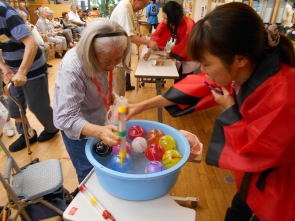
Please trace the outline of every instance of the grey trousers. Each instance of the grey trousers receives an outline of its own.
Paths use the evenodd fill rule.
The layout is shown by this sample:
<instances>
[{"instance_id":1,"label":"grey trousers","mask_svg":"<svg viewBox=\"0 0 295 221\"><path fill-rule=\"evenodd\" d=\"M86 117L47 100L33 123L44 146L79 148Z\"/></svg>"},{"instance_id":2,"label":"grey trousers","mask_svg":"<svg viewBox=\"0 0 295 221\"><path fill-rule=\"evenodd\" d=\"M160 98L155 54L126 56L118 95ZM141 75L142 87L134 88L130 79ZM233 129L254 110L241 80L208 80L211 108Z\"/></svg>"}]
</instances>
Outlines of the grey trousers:
<instances>
[{"instance_id":1,"label":"grey trousers","mask_svg":"<svg viewBox=\"0 0 295 221\"><path fill-rule=\"evenodd\" d=\"M45 60L48 61L49 60L50 50L50 46L46 43L43 44L45 45L41 45L39 46L43 53L45 57Z\"/></svg>"},{"instance_id":2,"label":"grey trousers","mask_svg":"<svg viewBox=\"0 0 295 221\"><path fill-rule=\"evenodd\" d=\"M73 38L72 31L69 29L64 29L62 30L62 34L66 39L68 45L70 43L73 42Z\"/></svg>"},{"instance_id":3,"label":"grey trousers","mask_svg":"<svg viewBox=\"0 0 295 221\"><path fill-rule=\"evenodd\" d=\"M56 132L57 130L53 123L53 111L50 105L50 99L48 89L48 80L46 72L44 76L40 77L33 80L29 80L26 84L20 87L10 87L10 92L18 101L22 106L22 108L26 110L28 104L29 109L34 113L36 117L39 121L44 127L46 132L51 133ZM11 117L17 119L15 118L20 118L20 114L18 106L8 97L8 103L10 111ZM16 127L19 134L24 134L22 123L16 121Z\"/></svg>"}]
</instances>

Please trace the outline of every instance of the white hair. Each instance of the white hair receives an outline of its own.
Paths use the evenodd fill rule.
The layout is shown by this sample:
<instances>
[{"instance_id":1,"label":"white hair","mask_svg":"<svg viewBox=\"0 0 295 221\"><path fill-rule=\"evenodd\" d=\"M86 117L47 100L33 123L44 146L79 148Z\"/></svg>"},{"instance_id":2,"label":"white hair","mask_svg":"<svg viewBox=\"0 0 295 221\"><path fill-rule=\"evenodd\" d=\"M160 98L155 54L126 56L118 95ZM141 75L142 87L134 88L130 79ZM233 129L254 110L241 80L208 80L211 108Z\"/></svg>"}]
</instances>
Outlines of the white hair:
<instances>
[{"instance_id":1,"label":"white hair","mask_svg":"<svg viewBox=\"0 0 295 221\"><path fill-rule=\"evenodd\" d=\"M117 23L113 21L106 18L96 18L83 30L81 38L76 47L76 50L78 58L83 65L83 69L86 74L90 76L95 76L99 75L100 68L97 63L96 55L102 53L107 53L113 50L121 50L123 53L122 64L126 71L132 71L129 67L129 63L127 63L130 49L130 43L129 38L124 29ZM121 32L125 34L119 36L105 37L97 37L98 34L114 33L112 32Z\"/></svg>"}]
</instances>

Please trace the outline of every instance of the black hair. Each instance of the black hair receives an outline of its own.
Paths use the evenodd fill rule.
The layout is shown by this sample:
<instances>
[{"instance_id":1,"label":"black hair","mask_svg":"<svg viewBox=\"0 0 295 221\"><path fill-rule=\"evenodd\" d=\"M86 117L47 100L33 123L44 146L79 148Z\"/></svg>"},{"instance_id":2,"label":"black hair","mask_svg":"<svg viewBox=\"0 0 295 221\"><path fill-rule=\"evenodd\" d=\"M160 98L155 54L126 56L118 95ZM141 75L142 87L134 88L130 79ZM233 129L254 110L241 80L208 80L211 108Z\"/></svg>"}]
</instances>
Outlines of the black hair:
<instances>
[{"instance_id":1,"label":"black hair","mask_svg":"<svg viewBox=\"0 0 295 221\"><path fill-rule=\"evenodd\" d=\"M182 6L178 3L174 1L168 1L163 7L163 11L167 16L167 25L171 30L171 26L176 26L176 29L182 19L184 15L184 12Z\"/></svg>"}]
</instances>

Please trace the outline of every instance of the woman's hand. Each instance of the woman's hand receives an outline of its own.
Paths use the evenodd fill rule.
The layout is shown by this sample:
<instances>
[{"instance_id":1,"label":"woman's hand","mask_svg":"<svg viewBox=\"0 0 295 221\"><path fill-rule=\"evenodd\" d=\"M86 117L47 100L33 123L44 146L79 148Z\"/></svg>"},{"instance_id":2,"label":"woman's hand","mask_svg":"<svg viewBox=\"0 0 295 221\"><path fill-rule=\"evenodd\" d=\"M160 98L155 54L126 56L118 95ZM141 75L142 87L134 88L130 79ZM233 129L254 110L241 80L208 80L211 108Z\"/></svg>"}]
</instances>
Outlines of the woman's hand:
<instances>
[{"instance_id":1,"label":"woman's hand","mask_svg":"<svg viewBox=\"0 0 295 221\"><path fill-rule=\"evenodd\" d=\"M221 95L217 93L213 90L211 90L211 92L214 97L216 102L222 106L223 108L227 109L234 105L235 103L234 98L232 96L225 87L221 87L223 94L224 95Z\"/></svg>"},{"instance_id":2,"label":"woman's hand","mask_svg":"<svg viewBox=\"0 0 295 221\"><path fill-rule=\"evenodd\" d=\"M127 112L125 118L126 121L130 119L131 117L136 115L142 112L142 108L140 104L139 106L139 103L135 104L127 104Z\"/></svg>"},{"instance_id":3,"label":"woman's hand","mask_svg":"<svg viewBox=\"0 0 295 221\"><path fill-rule=\"evenodd\" d=\"M144 54L143 58L146 62L148 60L151 54L151 53L150 49L148 52Z\"/></svg>"}]
</instances>

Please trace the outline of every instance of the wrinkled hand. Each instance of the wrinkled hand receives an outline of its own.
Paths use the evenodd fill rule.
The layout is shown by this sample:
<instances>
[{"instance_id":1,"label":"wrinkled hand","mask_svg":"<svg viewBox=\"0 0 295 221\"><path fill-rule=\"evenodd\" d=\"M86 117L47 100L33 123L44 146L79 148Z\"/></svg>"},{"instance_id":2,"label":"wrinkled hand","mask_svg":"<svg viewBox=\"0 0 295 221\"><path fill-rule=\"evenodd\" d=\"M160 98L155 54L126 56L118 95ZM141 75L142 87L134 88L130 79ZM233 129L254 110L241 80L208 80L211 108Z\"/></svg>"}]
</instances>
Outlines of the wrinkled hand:
<instances>
[{"instance_id":1,"label":"wrinkled hand","mask_svg":"<svg viewBox=\"0 0 295 221\"><path fill-rule=\"evenodd\" d=\"M116 136L115 132L118 131L118 127L114 125L106 125L108 126L103 126L100 132L100 137L103 142L110 146L114 146L119 144L121 140L121 139L117 134Z\"/></svg>"},{"instance_id":2,"label":"wrinkled hand","mask_svg":"<svg viewBox=\"0 0 295 221\"><path fill-rule=\"evenodd\" d=\"M185 136L189 143L190 147L190 155L187 161L192 161L198 156L202 153L203 148L203 144L201 143L200 142L196 135L193 134L187 131L183 130L179 130L181 134L183 134Z\"/></svg>"},{"instance_id":3,"label":"wrinkled hand","mask_svg":"<svg viewBox=\"0 0 295 221\"><path fill-rule=\"evenodd\" d=\"M217 93L213 90L211 90L211 92L214 97L216 102L222 106L223 108L227 109L234 105L235 103L234 98L232 96L225 87L221 87L223 94L224 95L221 95Z\"/></svg>"},{"instance_id":4,"label":"wrinkled hand","mask_svg":"<svg viewBox=\"0 0 295 221\"><path fill-rule=\"evenodd\" d=\"M149 58L151 54L151 52L149 50L148 52L144 54L143 59L147 61Z\"/></svg>"},{"instance_id":5,"label":"wrinkled hand","mask_svg":"<svg viewBox=\"0 0 295 221\"><path fill-rule=\"evenodd\" d=\"M22 86L27 82L27 78L26 75L20 74L21 73L17 73L12 77L11 81L15 82L14 83L14 86L17 87Z\"/></svg>"}]
</instances>

